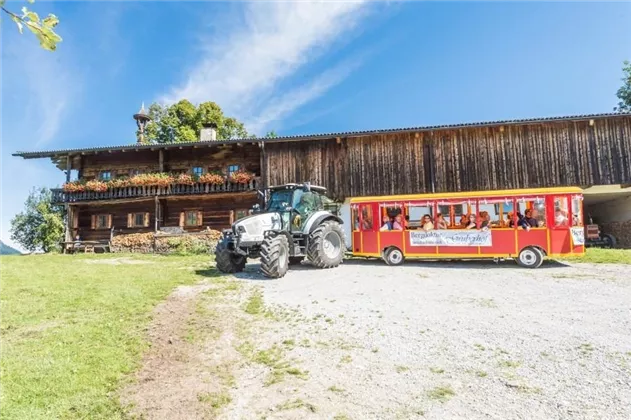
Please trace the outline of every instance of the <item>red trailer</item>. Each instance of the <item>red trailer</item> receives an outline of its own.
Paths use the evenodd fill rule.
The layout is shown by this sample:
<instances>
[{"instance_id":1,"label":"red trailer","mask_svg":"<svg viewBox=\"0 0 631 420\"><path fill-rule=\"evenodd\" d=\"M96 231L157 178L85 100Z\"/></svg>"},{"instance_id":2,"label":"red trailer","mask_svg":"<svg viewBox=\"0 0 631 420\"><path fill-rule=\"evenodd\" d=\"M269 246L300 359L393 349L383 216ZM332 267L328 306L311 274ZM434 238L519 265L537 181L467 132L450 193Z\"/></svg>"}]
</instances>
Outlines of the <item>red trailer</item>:
<instances>
[{"instance_id":1,"label":"red trailer","mask_svg":"<svg viewBox=\"0 0 631 420\"><path fill-rule=\"evenodd\" d=\"M521 266L531 268L539 267L546 256L554 257L585 254L585 245L582 208L583 197L581 188L547 188L541 189L511 190L369 197L351 198L352 236L352 253L358 256L381 257L390 265L399 265L407 258L452 259L497 258L515 258Z\"/></svg>"}]
</instances>

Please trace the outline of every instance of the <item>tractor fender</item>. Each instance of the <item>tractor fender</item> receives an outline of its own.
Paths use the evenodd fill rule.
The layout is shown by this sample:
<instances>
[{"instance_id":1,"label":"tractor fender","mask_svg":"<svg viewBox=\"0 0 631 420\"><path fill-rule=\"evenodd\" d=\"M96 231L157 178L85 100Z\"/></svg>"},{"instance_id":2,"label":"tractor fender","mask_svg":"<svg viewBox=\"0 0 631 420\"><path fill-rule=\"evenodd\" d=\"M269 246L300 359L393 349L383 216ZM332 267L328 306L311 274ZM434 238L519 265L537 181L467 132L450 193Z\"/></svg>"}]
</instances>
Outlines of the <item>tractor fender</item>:
<instances>
[{"instance_id":1,"label":"tractor fender","mask_svg":"<svg viewBox=\"0 0 631 420\"><path fill-rule=\"evenodd\" d=\"M343 225L343 220L339 217L327 211L317 211L308 219L304 226L302 230L304 234L308 234L317 228L320 224L326 220L333 220Z\"/></svg>"}]
</instances>

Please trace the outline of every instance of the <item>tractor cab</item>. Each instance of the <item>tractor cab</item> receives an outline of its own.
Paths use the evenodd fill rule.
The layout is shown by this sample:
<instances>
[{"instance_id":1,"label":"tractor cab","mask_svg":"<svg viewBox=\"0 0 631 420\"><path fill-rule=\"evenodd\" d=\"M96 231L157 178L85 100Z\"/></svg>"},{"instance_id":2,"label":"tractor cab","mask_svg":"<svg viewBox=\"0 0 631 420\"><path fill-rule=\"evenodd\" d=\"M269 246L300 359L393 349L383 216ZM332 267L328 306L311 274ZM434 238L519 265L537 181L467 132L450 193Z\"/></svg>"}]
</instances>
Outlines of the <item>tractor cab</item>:
<instances>
[{"instance_id":1,"label":"tractor cab","mask_svg":"<svg viewBox=\"0 0 631 420\"><path fill-rule=\"evenodd\" d=\"M325 195L326 189L322 187L306 184L288 184L269 188L269 199L265 208L265 213L280 213L283 227L287 227L290 231L294 232L301 231L304 222L310 218L315 212L324 210L324 204L331 201Z\"/></svg>"}]
</instances>

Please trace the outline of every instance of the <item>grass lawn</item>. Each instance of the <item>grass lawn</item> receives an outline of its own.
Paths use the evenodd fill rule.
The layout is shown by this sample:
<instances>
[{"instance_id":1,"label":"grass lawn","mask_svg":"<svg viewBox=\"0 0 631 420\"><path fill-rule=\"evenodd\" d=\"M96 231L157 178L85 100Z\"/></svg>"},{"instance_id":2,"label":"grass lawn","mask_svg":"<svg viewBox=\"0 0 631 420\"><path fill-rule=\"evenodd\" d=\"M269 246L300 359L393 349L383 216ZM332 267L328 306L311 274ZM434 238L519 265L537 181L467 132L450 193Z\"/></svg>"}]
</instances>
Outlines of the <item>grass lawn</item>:
<instances>
[{"instance_id":1,"label":"grass lawn","mask_svg":"<svg viewBox=\"0 0 631 420\"><path fill-rule=\"evenodd\" d=\"M144 334L153 308L178 285L195 283L203 277L195 271L208 269L209 256L170 257L110 254L93 256L44 255L0 257L1 271L1 378L2 386L0 417L4 419L105 418L124 418L124 413L117 399L116 392L125 376L137 367L146 344ZM121 258L127 263L105 264Z\"/></svg>"},{"instance_id":2,"label":"grass lawn","mask_svg":"<svg viewBox=\"0 0 631 420\"><path fill-rule=\"evenodd\" d=\"M575 262L596 263L608 263L627 264L631 264L631 249L616 249L594 248L587 248L584 256L570 257L565 257L561 259L563 260Z\"/></svg>"}]
</instances>

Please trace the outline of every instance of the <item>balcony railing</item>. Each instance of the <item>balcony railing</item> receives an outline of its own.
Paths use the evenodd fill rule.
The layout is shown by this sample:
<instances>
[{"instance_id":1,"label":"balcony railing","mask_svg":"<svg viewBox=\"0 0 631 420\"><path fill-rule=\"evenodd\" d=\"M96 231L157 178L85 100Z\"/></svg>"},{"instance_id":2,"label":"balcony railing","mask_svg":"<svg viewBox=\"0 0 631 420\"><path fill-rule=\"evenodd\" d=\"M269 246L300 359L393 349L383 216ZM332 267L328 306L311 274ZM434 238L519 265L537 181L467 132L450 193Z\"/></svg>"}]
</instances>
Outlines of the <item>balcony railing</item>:
<instances>
[{"instance_id":1,"label":"balcony railing","mask_svg":"<svg viewBox=\"0 0 631 420\"><path fill-rule=\"evenodd\" d=\"M165 187L153 186L142 186L111 188L103 192L86 191L80 192L67 192L62 189L51 189L52 193L52 202L57 203L69 203L85 201L106 200L124 199L131 198L161 196L175 196L188 195L211 194L230 192L238 192L255 191L260 184L259 178L254 178L248 184L227 182L220 184L208 184L196 183L192 185L173 184Z\"/></svg>"}]
</instances>

